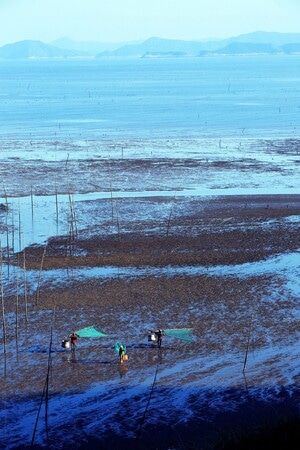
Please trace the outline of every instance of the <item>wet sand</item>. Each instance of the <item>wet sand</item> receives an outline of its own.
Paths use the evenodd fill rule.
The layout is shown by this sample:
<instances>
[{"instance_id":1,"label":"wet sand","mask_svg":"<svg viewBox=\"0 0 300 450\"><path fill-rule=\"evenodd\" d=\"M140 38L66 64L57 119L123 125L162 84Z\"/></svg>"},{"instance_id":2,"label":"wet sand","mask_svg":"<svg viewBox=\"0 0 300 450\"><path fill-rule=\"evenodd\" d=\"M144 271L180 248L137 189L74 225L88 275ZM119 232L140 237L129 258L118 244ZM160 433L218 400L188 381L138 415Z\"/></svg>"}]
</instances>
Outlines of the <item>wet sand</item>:
<instances>
[{"instance_id":1,"label":"wet sand","mask_svg":"<svg viewBox=\"0 0 300 450\"><path fill-rule=\"evenodd\" d=\"M158 363L156 350L147 344L147 330L151 327L172 328L193 327L193 342L181 346L165 337L161 356L161 368L171 371L172 361L190 363L197 357L211 363L186 372L185 376L178 370L168 376L166 382L158 386L155 401L167 410L168 389L173 385L179 390L215 370L219 364L214 361L214 355L223 354L225 367L228 355L234 358L238 355L241 380L229 395L231 403L241 388L241 399L245 393L242 369L252 313L255 308L255 332L251 341L251 351L257 351L271 345L280 347L291 340L297 334L298 320L286 316L297 307L298 299L286 292L281 275L255 274L247 277L181 274L170 276L164 273L152 275L151 268L192 267L203 266L208 269L219 266L235 266L263 261L279 254L297 252L299 248L299 222L291 220L300 214L300 195L252 195L248 196L224 196L208 198L151 198L136 200L126 199L118 202L118 217L115 211L115 231L109 234L109 219L97 227L83 229L67 236L51 237L46 246L34 245L26 248L26 270L35 269L41 273L40 284L34 293L27 295L29 323L25 321L25 299L20 297L18 301L18 339L14 322L17 301L15 295L5 296L5 310L9 317L6 333L8 349L4 381L0 388L3 399L9 403L15 398L19 400L32 399L43 390L49 341L51 332L56 355L52 367L50 395L62 397L83 392L95 383L108 383L117 376L113 349L115 341L121 337L126 342L130 356L127 378L133 384L142 382L145 366L154 370ZM161 424L151 421L143 426L143 437L137 439L117 437L112 429L100 427L96 433L102 440L93 444L97 427L87 431L87 417L76 420L77 432L70 432L70 445L82 442L78 430L90 438L89 448L106 448L108 441L116 448L166 448L182 440L188 445L210 446L224 432L246 424L256 426L269 418L275 421L281 408L283 415L296 407L299 397L282 394L283 403L271 406L253 395L250 402L236 406L236 413L216 409L212 415L209 401L205 407L203 399L190 398L191 415L181 421L182 410L174 410L168 420L164 414ZM73 362L71 353L59 349L60 341L67 333L92 324L109 336L102 344L80 340ZM108 267L149 268L149 275L108 278L102 277L77 279L72 270L77 268ZM43 282L43 275L49 269L66 269L70 270L68 284ZM261 375L250 373L248 381L251 387L260 386L259 376L269 381L269 386L277 386L276 374L267 374L266 367ZM136 432L143 411L139 405L141 397L137 395L137 416L128 408L130 425ZM102 218L109 205L109 200L93 203L93 214ZM24 252L10 256L10 264L24 264ZM132 220L141 207L148 212L142 221ZM123 420L126 409L124 404L120 411L116 410L113 420ZM272 297L274 291L283 293L271 307L267 299ZM273 363L281 355L275 354L270 359L271 372ZM57 435L60 440L62 431L56 430ZM176 426L177 434L170 438ZM288 382L283 378L279 384Z\"/></svg>"}]
</instances>

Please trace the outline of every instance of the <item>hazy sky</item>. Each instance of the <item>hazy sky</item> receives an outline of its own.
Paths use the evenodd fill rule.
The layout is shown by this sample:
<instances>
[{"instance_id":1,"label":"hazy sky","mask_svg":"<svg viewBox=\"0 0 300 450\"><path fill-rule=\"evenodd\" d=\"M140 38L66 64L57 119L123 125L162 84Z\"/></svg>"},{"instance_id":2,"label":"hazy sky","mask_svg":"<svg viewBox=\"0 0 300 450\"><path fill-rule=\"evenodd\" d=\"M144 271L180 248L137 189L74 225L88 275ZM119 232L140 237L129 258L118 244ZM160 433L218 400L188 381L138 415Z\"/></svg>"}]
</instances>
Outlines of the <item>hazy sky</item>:
<instances>
[{"instance_id":1,"label":"hazy sky","mask_svg":"<svg viewBox=\"0 0 300 450\"><path fill-rule=\"evenodd\" d=\"M224 38L255 31L300 32L300 0L0 0L0 46L21 40L28 39L41 40L47 43L64 36L75 40L107 42L120 42L136 40L144 40L153 36L174 39L187 39Z\"/></svg>"}]
</instances>

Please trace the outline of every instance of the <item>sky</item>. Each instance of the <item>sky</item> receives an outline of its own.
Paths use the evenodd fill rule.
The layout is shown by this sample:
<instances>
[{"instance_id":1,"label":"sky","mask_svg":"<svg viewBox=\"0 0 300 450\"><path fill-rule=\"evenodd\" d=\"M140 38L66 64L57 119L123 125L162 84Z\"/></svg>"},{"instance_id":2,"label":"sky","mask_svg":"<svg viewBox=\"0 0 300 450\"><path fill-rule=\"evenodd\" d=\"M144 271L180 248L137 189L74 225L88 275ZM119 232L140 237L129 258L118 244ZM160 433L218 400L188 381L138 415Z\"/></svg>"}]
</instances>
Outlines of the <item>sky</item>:
<instances>
[{"instance_id":1,"label":"sky","mask_svg":"<svg viewBox=\"0 0 300 450\"><path fill-rule=\"evenodd\" d=\"M48 44L58 38L67 37L77 41L120 42L127 42L144 40L154 36L170 39L197 40L216 38L220 39L256 31L300 32L300 0L105 0L0 0L0 46L26 39L40 40Z\"/></svg>"}]
</instances>

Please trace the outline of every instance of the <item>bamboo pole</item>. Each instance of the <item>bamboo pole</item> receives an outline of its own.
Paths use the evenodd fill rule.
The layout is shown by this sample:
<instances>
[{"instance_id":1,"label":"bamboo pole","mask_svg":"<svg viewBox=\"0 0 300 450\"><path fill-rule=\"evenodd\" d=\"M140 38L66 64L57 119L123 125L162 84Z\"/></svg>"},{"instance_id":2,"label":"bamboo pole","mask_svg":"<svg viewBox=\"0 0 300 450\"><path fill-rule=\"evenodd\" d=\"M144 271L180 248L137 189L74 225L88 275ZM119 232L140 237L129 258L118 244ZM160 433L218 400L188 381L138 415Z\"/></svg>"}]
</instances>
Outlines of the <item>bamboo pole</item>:
<instances>
[{"instance_id":1,"label":"bamboo pole","mask_svg":"<svg viewBox=\"0 0 300 450\"><path fill-rule=\"evenodd\" d=\"M1 297L2 315L2 319L3 339L3 352L6 356L6 329L5 310L4 298L3 285L3 267L2 254L2 250L1 239L0 241L0 279Z\"/></svg>"},{"instance_id":2,"label":"bamboo pole","mask_svg":"<svg viewBox=\"0 0 300 450\"><path fill-rule=\"evenodd\" d=\"M252 335L253 321L254 314L253 311L252 311L250 323L248 334L246 349L243 368L243 374L245 371L248 357L248 353L250 344L250 340Z\"/></svg>"},{"instance_id":3,"label":"bamboo pole","mask_svg":"<svg viewBox=\"0 0 300 450\"><path fill-rule=\"evenodd\" d=\"M6 239L7 255L8 273L9 275L10 262L10 258L9 241L9 235L8 218L9 210L8 203L8 199L7 194L5 189L5 201L6 209L5 213L6 221Z\"/></svg>"},{"instance_id":4,"label":"bamboo pole","mask_svg":"<svg viewBox=\"0 0 300 450\"><path fill-rule=\"evenodd\" d=\"M19 236L19 251L21 251L21 244L22 246L21 241L21 210L20 199L19 197L19 201L18 216L18 220Z\"/></svg>"},{"instance_id":5,"label":"bamboo pole","mask_svg":"<svg viewBox=\"0 0 300 450\"><path fill-rule=\"evenodd\" d=\"M120 241L120 226L119 213L117 201L116 199L116 218L117 224L118 238Z\"/></svg>"},{"instance_id":6,"label":"bamboo pole","mask_svg":"<svg viewBox=\"0 0 300 450\"><path fill-rule=\"evenodd\" d=\"M43 268L44 259L46 254L47 244L47 240L46 243L44 247L43 255L42 256L40 269L38 279L37 288L35 298L35 306L37 306L39 298L40 286L40 281Z\"/></svg>"},{"instance_id":7,"label":"bamboo pole","mask_svg":"<svg viewBox=\"0 0 300 450\"><path fill-rule=\"evenodd\" d=\"M73 224L74 236L77 237L78 233L77 227L77 223L75 207L74 196L75 195L71 194L71 204L72 218Z\"/></svg>"},{"instance_id":8,"label":"bamboo pole","mask_svg":"<svg viewBox=\"0 0 300 450\"><path fill-rule=\"evenodd\" d=\"M110 180L110 193L111 201L112 217L112 224L114 220L114 210L113 197L112 184Z\"/></svg>"},{"instance_id":9,"label":"bamboo pole","mask_svg":"<svg viewBox=\"0 0 300 450\"><path fill-rule=\"evenodd\" d=\"M71 194L69 191L68 195L69 201L70 219L69 223L70 225L70 237L72 238L73 234L74 235L73 218L72 205Z\"/></svg>"},{"instance_id":10,"label":"bamboo pole","mask_svg":"<svg viewBox=\"0 0 300 450\"><path fill-rule=\"evenodd\" d=\"M172 205L171 206L171 207L168 219L167 226L167 232L166 234L168 237L169 233L170 225L173 212L174 206L175 208L176 193L177 192L175 192Z\"/></svg>"},{"instance_id":11,"label":"bamboo pole","mask_svg":"<svg viewBox=\"0 0 300 450\"><path fill-rule=\"evenodd\" d=\"M12 234L11 243L12 251L14 254L15 248L15 234L14 217L14 209L13 200L12 202L11 212L12 222Z\"/></svg>"},{"instance_id":12,"label":"bamboo pole","mask_svg":"<svg viewBox=\"0 0 300 450\"><path fill-rule=\"evenodd\" d=\"M58 219L59 221L58 216L58 195L56 181L55 184L55 198L56 214L56 221L57 231L58 229Z\"/></svg>"},{"instance_id":13,"label":"bamboo pole","mask_svg":"<svg viewBox=\"0 0 300 450\"><path fill-rule=\"evenodd\" d=\"M115 200L115 208L114 205L113 193L111 177L110 165L109 164L109 168L110 186L110 194L111 200L112 218L112 226L114 223L114 212L116 213L117 231L118 235L118 239L120 239L120 224L119 213L117 204L117 200Z\"/></svg>"},{"instance_id":14,"label":"bamboo pole","mask_svg":"<svg viewBox=\"0 0 300 450\"><path fill-rule=\"evenodd\" d=\"M25 312L25 318L26 324L28 321L28 310L27 293L27 284L26 267L26 259L25 252L25 248L24 246L23 255L23 264L24 282L24 294Z\"/></svg>"},{"instance_id":15,"label":"bamboo pole","mask_svg":"<svg viewBox=\"0 0 300 450\"><path fill-rule=\"evenodd\" d=\"M49 395L49 384L50 372L52 368L52 356L51 356L53 340L53 329L55 318L56 309L56 305L54 304L52 321L51 328L50 341L48 359L47 375L46 380L46 387L45 408L45 420L47 436L47 442L48 440L48 415Z\"/></svg>"},{"instance_id":16,"label":"bamboo pole","mask_svg":"<svg viewBox=\"0 0 300 450\"><path fill-rule=\"evenodd\" d=\"M45 398L45 423L46 427L47 443L48 441L48 414L49 392L49 382L50 372L52 365L52 355L51 357L53 338L53 327L55 315L55 310L56 308L54 304L54 306L53 315L51 327L50 339L48 357L47 370L46 377L42 394L38 410L34 428L31 441L31 448L34 444L34 442L37 428L39 419L44 398Z\"/></svg>"},{"instance_id":17,"label":"bamboo pole","mask_svg":"<svg viewBox=\"0 0 300 450\"><path fill-rule=\"evenodd\" d=\"M150 392L145 409L142 417L140 423L139 427L137 431L136 436L137 439L140 438L142 432L142 428L144 424L147 412L153 393L155 385L159 367L160 361L159 363L159 359L156 366L156 368ZM158 352L160 352L160 349L158 349Z\"/></svg>"},{"instance_id":18,"label":"bamboo pole","mask_svg":"<svg viewBox=\"0 0 300 450\"><path fill-rule=\"evenodd\" d=\"M69 191L69 210L70 208L69 217L69 224L70 228L69 229L69 238L67 242L67 249L66 254L68 254L68 248L69 250L70 256L72 256L72 250L73 242L75 238L76 234L76 222L74 208L74 202L73 202L71 193Z\"/></svg>"},{"instance_id":19,"label":"bamboo pole","mask_svg":"<svg viewBox=\"0 0 300 450\"><path fill-rule=\"evenodd\" d=\"M72 236L74 239L77 235L77 227L75 209L74 198L72 194L69 191L69 199L70 217L70 227Z\"/></svg>"},{"instance_id":20,"label":"bamboo pole","mask_svg":"<svg viewBox=\"0 0 300 450\"><path fill-rule=\"evenodd\" d=\"M33 197L33 193L32 184L31 186L31 207L32 217L32 221L33 223L34 213L34 204Z\"/></svg>"},{"instance_id":21,"label":"bamboo pole","mask_svg":"<svg viewBox=\"0 0 300 450\"><path fill-rule=\"evenodd\" d=\"M18 318L19 310L19 254L17 259L18 261L16 268L16 319L15 323L16 327L16 342L17 356L18 354L18 340L19 322Z\"/></svg>"}]
</instances>

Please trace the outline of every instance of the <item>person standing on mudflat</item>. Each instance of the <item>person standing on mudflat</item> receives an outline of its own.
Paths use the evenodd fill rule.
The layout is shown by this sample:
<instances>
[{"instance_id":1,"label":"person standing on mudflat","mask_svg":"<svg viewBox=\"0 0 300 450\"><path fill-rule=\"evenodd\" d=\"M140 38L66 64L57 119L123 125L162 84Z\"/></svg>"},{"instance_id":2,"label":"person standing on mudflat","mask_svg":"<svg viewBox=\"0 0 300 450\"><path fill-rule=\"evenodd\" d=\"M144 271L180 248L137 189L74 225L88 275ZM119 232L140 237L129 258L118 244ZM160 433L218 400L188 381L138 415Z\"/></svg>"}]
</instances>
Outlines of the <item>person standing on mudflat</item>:
<instances>
[{"instance_id":1,"label":"person standing on mudflat","mask_svg":"<svg viewBox=\"0 0 300 450\"><path fill-rule=\"evenodd\" d=\"M163 330L160 329L156 331L155 334L157 338L157 342L158 348L161 348L163 334Z\"/></svg>"},{"instance_id":2,"label":"person standing on mudflat","mask_svg":"<svg viewBox=\"0 0 300 450\"><path fill-rule=\"evenodd\" d=\"M124 354L125 356L125 350L122 344L119 349L119 354L120 364L123 364Z\"/></svg>"},{"instance_id":3,"label":"person standing on mudflat","mask_svg":"<svg viewBox=\"0 0 300 450\"><path fill-rule=\"evenodd\" d=\"M76 348L77 341L78 335L74 332L68 337L70 337L71 343L71 350L75 350Z\"/></svg>"}]
</instances>

